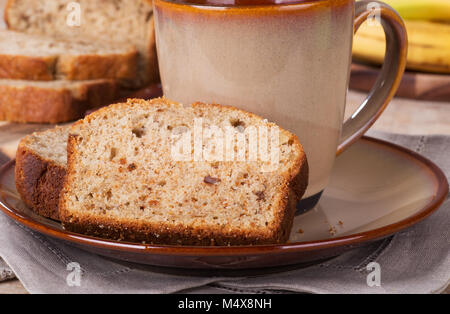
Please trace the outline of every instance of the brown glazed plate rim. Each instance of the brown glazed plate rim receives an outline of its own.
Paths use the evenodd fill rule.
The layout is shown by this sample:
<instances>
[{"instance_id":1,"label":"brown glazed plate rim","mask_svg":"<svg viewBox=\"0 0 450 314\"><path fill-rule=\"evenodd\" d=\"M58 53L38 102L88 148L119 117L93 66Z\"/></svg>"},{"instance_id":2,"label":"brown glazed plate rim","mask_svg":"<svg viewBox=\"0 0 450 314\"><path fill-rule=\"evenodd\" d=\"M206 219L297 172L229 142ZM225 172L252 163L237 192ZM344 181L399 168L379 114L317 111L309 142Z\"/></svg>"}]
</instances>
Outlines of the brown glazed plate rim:
<instances>
[{"instance_id":1,"label":"brown glazed plate rim","mask_svg":"<svg viewBox=\"0 0 450 314\"><path fill-rule=\"evenodd\" d=\"M355 245L383 238L413 225L423 220L437 210L447 197L449 191L449 187L446 177L440 168L428 159L413 151L389 142L365 136L360 139L374 145L379 145L385 150L389 150L420 165L424 170L429 172L430 177L434 177L435 194L432 200L415 214L400 221L375 229L359 233L323 240L270 245L214 247L176 246L154 245L117 241L87 236L45 225L25 214L21 213L5 204L1 194L0 203L0 209L11 218L37 232L62 240L79 244L117 251L178 256L224 256L257 255L314 251ZM14 166L16 160L12 160L0 168L0 179L8 169Z\"/></svg>"}]
</instances>

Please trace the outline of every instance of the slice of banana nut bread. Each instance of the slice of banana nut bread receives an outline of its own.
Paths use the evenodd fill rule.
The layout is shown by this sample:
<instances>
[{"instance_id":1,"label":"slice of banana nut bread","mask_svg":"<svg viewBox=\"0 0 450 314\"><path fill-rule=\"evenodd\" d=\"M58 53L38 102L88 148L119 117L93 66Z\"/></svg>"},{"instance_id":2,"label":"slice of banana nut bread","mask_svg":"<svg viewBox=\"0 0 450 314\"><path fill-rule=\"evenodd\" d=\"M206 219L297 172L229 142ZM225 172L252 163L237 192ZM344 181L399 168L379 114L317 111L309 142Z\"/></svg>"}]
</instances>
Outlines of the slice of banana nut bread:
<instances>
[{"instance_id":1,"label":"slice of banana nut bread","mask_svg":"<svg viewBox=\"0 0 450 314\"><path fill-rule=\"evenodd\" d=\"M123 82L136 80L137 76L137 62L138 52L133 46L124 44L113 44L93 42L89 43L66 41L61 39L27 34L6 30L0 30L0 78L5 79L36 80L81 80L104 79L116 79Z\"/></svg>"},{"instance_id":2,"label":"slice of banana nut bread","mask_svg":"<svg viewBox=\"0 0 450 314\"><path fill-rule=\"evenodd\" d=\"M76 120L84 116L85 112L90 109L103 105L110 104L115 101L118 96L118 90L116 82L111 80L65 81L67 80L44 81L14 80L0 79L0 120L5 120L13 122L40 123L59 123Z\"/></svg>"},{"instance_id":3,"label":"slice of banana nut bread","mask_svg":"<svg viewBox=\"0 0 450 314\"><path fill-rule=\"evenodd\" d=\"M192 245L234 245L280 243L288 240L297 201L301 198L307 186L308 170L305 154L296 136L257 116L231 107L198 103L186 107L162 98L149 101L131 99L126 103L115 104L99 110L74 124L70 131L68 143L68 164L66 181L60 197L60 217L66 229L80 233L119 240L167 244Z\"/></svg>"},{"instance_id":4,"label":"slice of banana nut bread","mask_svg":"<svg viewBox=\"0 0 450 314\"><path fill-rule=\"evenodd\" d=\"M17 190L25 204L38 214L55 220L59 220L59 214L58 205L60 192L63 186L64 180L66 174L67 158L67 141L70 125L69 126L57 127L41 132L36 132L23 138L19 143L16 155L15 174L15 181Z\"/></svg>"},{"instance_id":5,"label":"slice of banana nut bread","mask_svg":"<svg viewBox=\"0 0 450 314\"><path fill-rule=\"evenodd\" d=\"M154 30L152 0L63 0L9 0L5 9L5 20L9 29L27 33L55 37L66 38L70 40L82 40L101 43L110 42L122 45L130 44L136 47L139 53L138 60L137 78L133 83L133 87L140 87L158 81L159 77Z\"/></svg>"}]
</instances>

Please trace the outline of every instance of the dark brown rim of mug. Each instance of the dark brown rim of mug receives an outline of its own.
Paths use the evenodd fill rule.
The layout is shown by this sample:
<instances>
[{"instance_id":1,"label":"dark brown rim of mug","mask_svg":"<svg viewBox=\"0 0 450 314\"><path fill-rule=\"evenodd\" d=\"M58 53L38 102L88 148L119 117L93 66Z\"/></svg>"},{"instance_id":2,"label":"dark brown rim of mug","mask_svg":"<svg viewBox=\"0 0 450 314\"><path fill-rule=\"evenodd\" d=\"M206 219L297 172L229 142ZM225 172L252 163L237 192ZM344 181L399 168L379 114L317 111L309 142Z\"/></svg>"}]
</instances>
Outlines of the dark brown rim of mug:
<instances>
[{"instance_id":1,"label":"dark brown rim of mug","mask_svg":"<svg viewBox=\"0 0 450 314\"><path fill-rule=\"evenodd\" d=\"M153 1L168 2L177 5L195 6L204 7L220 7L218 8L225 7L227 8L232 7L236 8L247 7L270 6L292 5L299 4L306 4L320 2L333 2L338 0L284 0L280 3L273 3L274 0L260 0L263 1L267 1L267 3L254 3L259 1L257 0L245 0L249 2L253 2L253 4L224 4L216 3L218 4L210 3L195 3L198 2L203 2L200 0L197 1L193 0L185 0L187 1L179 0L155 0ZM340 0L343 1L354 1L352 0Z\"/></svg>"},{"instance_id":2,"label":"dark brown rim of mug","mask_svg":"<svg viewBox=\"0 0 450 314\"><path fill-rule=\"evenodd\" d=\"M415 152L392 143L365 136L361 139L373 145L380 145L389 150L406 158L419 165L433 177L435 193L433 200L418 212L412 216L395 223L379 228L364 232L325 240L270 245L209 247L149 245L143 244L117 241L86 236L44 225L27 215L23 215L7 205L3 203L4 196L2 191L0 202L0 209L10 217L22 224L40 233L59 239L84 245L119 251L165 255L192 256L225 256L256 255L320 250L357 244L382 238L413 225L424 219L438 209L449 193L449 186L443 171L431 161ZM0 178L14 164L16 160L12 160L0 168Z\"/></svg>"},{"instance_id":3,"label":"dark brown rim of mug","mask_svg":"<svg viewBox=\"0 0 450 314\"><path fill-rule=\"evenodd\" d=\"M162 4L167 8L190 11L199 11L223 12L225 9L229 14L232 10L234 14L243 11L263 11L275 9L288 9L296 7L315 8L344 5L355 1L353 0L301 0L285 3L273 3L249 5L236 5L216 4L188 3L176 2L168 0L153 0L155 7L156 7Z\"/></svg>"}]
</instances>

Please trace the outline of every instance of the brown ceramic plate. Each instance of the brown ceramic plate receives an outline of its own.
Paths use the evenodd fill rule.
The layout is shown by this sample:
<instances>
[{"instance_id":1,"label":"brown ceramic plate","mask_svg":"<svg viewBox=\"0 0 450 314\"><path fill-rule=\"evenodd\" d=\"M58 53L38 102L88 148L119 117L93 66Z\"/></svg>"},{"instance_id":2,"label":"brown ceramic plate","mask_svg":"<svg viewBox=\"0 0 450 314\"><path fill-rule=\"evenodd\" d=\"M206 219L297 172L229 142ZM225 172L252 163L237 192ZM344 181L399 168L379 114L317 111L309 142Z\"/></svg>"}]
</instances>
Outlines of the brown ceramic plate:
<instances>
[{"instance_id":1,"label":"brown ceramic plate","mask_svg":"<svg viewBox=\"0 0 450 314\"><path fill-rule=\"evenodd\" d=\"M205 269L249 269L284 266L304 263L307 264L339 255L351 249L388 236L415 224L437 210L448 194L448 183L442 171L430 161L413 152L386 142L370 138L364 137L337 158L330 183L316 208L295 218L294 224L289 243L281 245L218 247L199 247L148 245L122 242L91 237L65 231L59 223L36 215L24 205L16 191L14 181L14 160L0 169L0 207L3 212L18 222L40 233L59 239L85 250L101 255L121 260L158 266Z\"/></svg>"}]
</instances>

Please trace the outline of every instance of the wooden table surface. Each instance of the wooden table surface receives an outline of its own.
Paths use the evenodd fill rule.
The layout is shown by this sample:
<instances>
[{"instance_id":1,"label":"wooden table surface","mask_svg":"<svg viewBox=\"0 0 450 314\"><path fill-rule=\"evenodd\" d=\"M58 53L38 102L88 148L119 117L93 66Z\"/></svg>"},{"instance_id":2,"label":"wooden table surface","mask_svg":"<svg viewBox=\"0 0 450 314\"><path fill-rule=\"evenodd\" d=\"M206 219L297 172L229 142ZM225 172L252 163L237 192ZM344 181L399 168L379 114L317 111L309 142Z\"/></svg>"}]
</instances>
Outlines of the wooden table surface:
<instances>
[{"instance_id":1,"label":"wooden table surface","mask_svg":"<svg viewBox=\"0 0 450 314\"><path fill-rule=\"evenodd\" d=\"M377 122L372 126L376 130L396 133L409 134L443 134L450 135L450 103L419 101L395 98ZM25 135L34 131L50 127L46 125L34 125L12 124L0 122L0 163L2 163L14 155L19 139ZM19 280L12 280L0 283L0 294L15 293L27 293ZM358 92L350 91L348 97L348 103L346 112L346 116L350 115L362 101L366 95ZM444 293L450 294L450 287L448 287Z\"/></svg>"}]
</instances>

